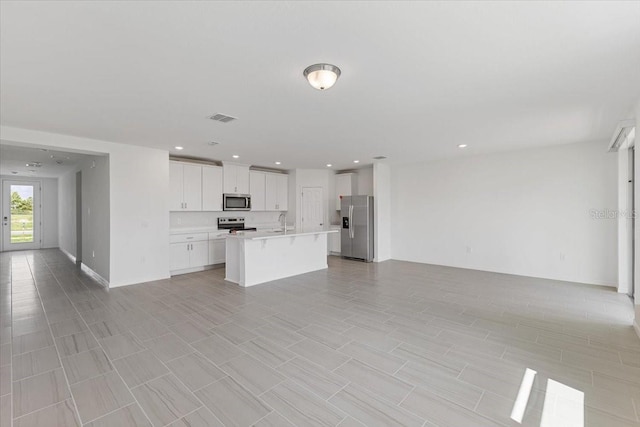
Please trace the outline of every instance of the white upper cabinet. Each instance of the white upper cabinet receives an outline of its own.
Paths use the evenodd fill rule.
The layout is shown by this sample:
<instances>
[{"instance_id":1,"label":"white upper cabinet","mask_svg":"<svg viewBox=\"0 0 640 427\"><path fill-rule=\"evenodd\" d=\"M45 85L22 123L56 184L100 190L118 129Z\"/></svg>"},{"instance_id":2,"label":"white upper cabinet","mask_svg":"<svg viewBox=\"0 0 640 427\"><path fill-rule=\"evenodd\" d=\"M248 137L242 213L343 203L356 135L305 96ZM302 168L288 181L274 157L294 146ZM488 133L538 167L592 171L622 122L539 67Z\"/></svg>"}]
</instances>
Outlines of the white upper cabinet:
<instances>
[{"instance_id":1,"label":"white upper cabinet","mask_svg":"<svg viewBox=\"0 0 640 427\"><path fill-rule=\"evenodd\" d=\"M184 184L183 172L183 168L182 163L170 162L170 167L169 171L170 179L170 211L179 211L184 210L183 190Z\"/></svg>"},{"instance_id":2,"label":"white upper cabinet","mask_svg":"<svg viewBox=\"0 0 640 427\"><path fill-rule=\"evenodd\" d=\"M266 211L265 190L265 186L266 174L263 172L254 171L250 171L250 185L251 205L252 203L251 210L254 211Z\"/></svg>"},{"instance_id":3,"label":"white upper cabinet","mask_svg":"<svg viewBox=\"0 0 640 427\"><path fill-rule=\"evenodd\" d=\"M249 165L244 165L229 163L223 163L223 171L224 175L223 184L224 193L249 194L250 188Z\"/></svg>"},{"instance_id":4,"label":"white upper cabinet","mask_svg":"<svg viewBox=\"0 0 640 427\"><path fill-rule=\"evenodd\" d=\"M175 211L202 211L202 167L198 165L194 165L178 162L170 162L170 210Z\"/></svg>"},{"instance_id":5,"label":"white upper cabinet","mask_svg":"<svg viewBox=\"0 0 640 427\"><path fill-rule=\"evenodd\" d=\"M357 175L353 173L347 173L335 175L336 201L336 210L341 210L341 196L346 196L357 195Z\"/></svg>"},{"instance_id":6,"label":"white upper cabinet","mask_svg":"<svg viewBox=\"0 0 640 427\"><path fill-rule=\"evenodd\" d=\"M202 166L202 211L223 211L223 206L222 194L223 192L223 168L216 166Z\"/></svg>"},{"instance_id":7,"label":"white upper cabinet","mask_svg":"<svg viewBox=\"0 0 640 427\"><path fill-rule=\"evenodd\" d=\"M267 211L284 211L288 210L288 176L283 174L275 174L267 173L265 183L265 202Z\"/></svg>"},{"instance_id":8,"label":"white upper cabinet","mask_svg":"<svg viewBox=\"0 0 640 427\"><path fill-rule=\"evenodd\" d=\"M288 175L276 175L277 189L277 210L282 211L288 211Z\"/></svg>"},{"instance_id":9,"label":"white upper cabinet","mask_svg":"<svg viewBox=\"0 0 640 427\"><path fill-rule=\"evenodd\" d=\"M265 196L266 210L273 211L277 210L277 188L276 175L272 174L266 174L265 187Z\"/></svg>"},{"instance_id":10,"label":"white upper cabinet","mask_svg":"<svg viewBox=\"0 0 640 427\"><path fill-rule=\"evenodd\" d=\"M184 193L185 210L190 211L202 211L202 167L197 165L193 165L183 164L184 172Z\"/></svg>"}]
</instances>

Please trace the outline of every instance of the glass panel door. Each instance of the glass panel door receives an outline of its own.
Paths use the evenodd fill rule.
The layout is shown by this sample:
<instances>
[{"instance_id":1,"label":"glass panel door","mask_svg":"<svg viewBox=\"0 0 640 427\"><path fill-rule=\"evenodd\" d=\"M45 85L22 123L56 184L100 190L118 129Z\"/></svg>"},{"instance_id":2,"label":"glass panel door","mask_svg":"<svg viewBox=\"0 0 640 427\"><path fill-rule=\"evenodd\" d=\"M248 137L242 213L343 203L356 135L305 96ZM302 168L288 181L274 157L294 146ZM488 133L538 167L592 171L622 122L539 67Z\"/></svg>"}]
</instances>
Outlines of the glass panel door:
<instances>
[{"instance_id":1,"label":"glass panel door","mask_svg":"<svg viewBox=\"0 0 640 427\"><path fill-rule=\"evenodd\" d=\"M40 247L39 219L40 205L40 184L36 182L3 181L3 211L2 215L3 237L3 250L12 250L35 249Z\"/></svg>"}]
</instances>

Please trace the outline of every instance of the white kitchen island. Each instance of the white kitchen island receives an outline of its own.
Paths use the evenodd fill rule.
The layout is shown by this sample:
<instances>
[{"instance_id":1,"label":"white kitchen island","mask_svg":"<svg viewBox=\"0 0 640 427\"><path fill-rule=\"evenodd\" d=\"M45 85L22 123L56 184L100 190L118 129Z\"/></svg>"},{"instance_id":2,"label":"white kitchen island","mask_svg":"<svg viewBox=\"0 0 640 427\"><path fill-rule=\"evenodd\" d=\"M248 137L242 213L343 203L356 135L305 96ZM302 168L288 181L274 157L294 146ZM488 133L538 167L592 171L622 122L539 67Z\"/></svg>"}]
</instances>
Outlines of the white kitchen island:
<instances>
[{"instance_id":1,"label":"white kitchen island","mask_svg":"<svg viewBox=\"0 0 640 427\"><path fill-rule=\"evenodd\" d=\"M226 240L226 280L245 287L327 268L327 234L339 232L335 230L322 230L310 232L246 232L235 235L229 235Z\"/></svg>"}]
</instances>

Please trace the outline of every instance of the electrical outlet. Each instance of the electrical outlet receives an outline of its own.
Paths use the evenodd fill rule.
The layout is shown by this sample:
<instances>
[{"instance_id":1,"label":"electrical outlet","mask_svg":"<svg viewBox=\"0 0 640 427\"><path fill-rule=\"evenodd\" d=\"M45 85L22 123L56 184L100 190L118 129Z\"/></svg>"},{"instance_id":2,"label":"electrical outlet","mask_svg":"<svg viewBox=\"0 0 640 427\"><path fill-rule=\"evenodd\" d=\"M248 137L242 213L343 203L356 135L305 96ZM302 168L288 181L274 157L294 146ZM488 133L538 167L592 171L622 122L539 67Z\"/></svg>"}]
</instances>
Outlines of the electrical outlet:
<instances>
[{"instance_id":1,"label":"electrical outlet","mask_svg":"<svg viewBox=\"0 0 640 427\"><path fill-rule=\"evenodd\" d=\"M181 218L178 218L177 220L177 224L180 225L181 225L182 221Z\"/></svg>"},{"instance_id":2,"label":"electrical outlet","mask_svg":"<svg viewBox=\"0 0 640 427\"><path fill-rule=\"evenodd\" d=\"M468 246L466 246L466 253L470 254L470 252L471 254L473 250L472 247Z\"/></svg>"},{"instance_id":3,"label":"electrical outlet","mask_svg":"<svg viewBox=\"0 0 640 427\"><path fill-rule=\"evenodd\" d=\"M560 261L565 261L565 254L561 252L560 255Z\"/></svg>"}]
</instances>

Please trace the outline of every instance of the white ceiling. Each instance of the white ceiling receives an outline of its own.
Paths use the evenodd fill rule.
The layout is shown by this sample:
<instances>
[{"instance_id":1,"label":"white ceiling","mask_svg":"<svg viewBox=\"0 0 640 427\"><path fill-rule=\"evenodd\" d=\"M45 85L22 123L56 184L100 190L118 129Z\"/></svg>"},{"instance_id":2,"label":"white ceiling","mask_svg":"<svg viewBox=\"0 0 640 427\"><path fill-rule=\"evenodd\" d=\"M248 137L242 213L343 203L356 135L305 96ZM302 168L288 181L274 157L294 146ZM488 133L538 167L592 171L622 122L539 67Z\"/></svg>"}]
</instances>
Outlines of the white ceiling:
<instances>
[{"instance_id":1,"label":"white ceiling","mask_svg":"<svg viewBox=\"0 0 640 427\"><path fill-rule=\"evenodd\" d=\"M10 175L18 177L38 177L47 178L60 176L75 169L78 164L89 156L82 154L58 151L22 146L15 146L0 144L0 175ZM27 163L40 163L41 166L27 166Z\"/></svg>"},{"instance_id":2,"label":"white ceiling","mask_svg":"<svg viewBox=\"0 0 640 427\"><path fill-rule=\"evenodd\" d=\"M184 145L182 154L225 160L238 153L241 162L269 167L279 160L283 167L351 167L353 158L369 164L373 156L385 155L393 162L407 162L493 151L587 141L602 141L604 148L618 121L626 118L640 95L640 2L145 2L1 2L0 43L1 124L166 149ZM301 76L305 67L316 62L330 62L342 68L342 75L333 89L323 92L312 89ZM235 123L223 124L206 119L215 112L240 117ZM464 151L455 147L460 142L470 145Z\"/></svg>"}]
</instances>

